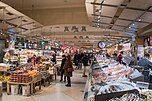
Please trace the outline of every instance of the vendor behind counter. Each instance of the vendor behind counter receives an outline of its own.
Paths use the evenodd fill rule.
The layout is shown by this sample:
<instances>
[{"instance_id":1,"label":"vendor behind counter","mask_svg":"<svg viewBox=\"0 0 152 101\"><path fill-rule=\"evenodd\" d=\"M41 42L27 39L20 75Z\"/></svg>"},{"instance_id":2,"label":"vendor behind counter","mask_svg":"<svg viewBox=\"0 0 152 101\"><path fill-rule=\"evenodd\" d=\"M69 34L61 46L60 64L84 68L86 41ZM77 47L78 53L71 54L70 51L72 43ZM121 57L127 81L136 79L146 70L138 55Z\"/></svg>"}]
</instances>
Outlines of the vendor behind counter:
<instances>
[{"instance_id":1,"label":"vendor behind counter","mask_svg":"<svg viewBox=\"0 0 152 101\"><path fill-rule=\"evenodd\" d=\"M144 81L146 82L150 82L151 80L149 79L151 79L149 75L150 74L150 70L152 70L152 62L149 60L150 56L149 54L145 54L144 57L144 59L143 57L140 61L139 59L138 65L142 67L144 67L143 76L144 74Z\"/></svg>"}]
</instances>

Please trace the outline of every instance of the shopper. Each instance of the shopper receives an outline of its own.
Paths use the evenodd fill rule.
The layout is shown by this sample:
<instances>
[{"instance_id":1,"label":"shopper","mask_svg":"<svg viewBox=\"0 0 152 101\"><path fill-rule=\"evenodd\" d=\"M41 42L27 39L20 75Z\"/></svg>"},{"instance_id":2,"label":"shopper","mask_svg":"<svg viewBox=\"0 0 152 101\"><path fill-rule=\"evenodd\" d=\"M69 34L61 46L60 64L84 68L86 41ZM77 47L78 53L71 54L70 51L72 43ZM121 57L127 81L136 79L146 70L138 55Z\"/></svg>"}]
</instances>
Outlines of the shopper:
<instances>
[{"instance_id":1,"label":"shopper","mask_svg":"<svg viewBox=\"0 0 152 101\"><path fill-rule=\"evenodd\" d=\"M94 56L92 52L89 57L89 63L92 64L93 59L94 61Z\"/></svg>"},{"instance_id":2,"label":"shopper","mask_svg":"<svg viewBox=\"0 0 152 101\"><path fill-rule=\"evenodd\" d=\"M61 75L60 83L61 82L63 81L63 75L64 77L64 82L66 82L66 76L64 74L64 67L66 60L66 56L64 55L62 55L62 60L60 69Z\"/></svg>"},{"instance_id":3,"label":"shopper","mask_svg":"<svg viewBox=\"0 0 152 101\"><path fill-rule=\"evenodd\" d=\"M71 56L69 55L68 54L67 59L64 66L65 71L65 75L67 78L67 85L65 86L70 87L71 87L71 81L72 73L74 70L73 66L72 65Z\"/></svg>"},{"instance_id":4,"label":"shopper","mask_svg":"<svg viewBox=\"0 0 152 101\"><path fill-rule=\"evenodd\" d=\"M149 62L150 55L146 53L144 56L144 59L143 57L140 61L139 59L138 65L144 68L144 71L142 72L144 76L144 80L145 82L149 82L149 78L150 68L152 71L152 62L150 60Z\"/></svg>"},{"instance_id":5,"label":"shopper","mask_svg":"<svg viewBox=\"0 0 152 101\"><path fill-rule=\"evenodd\" d=\"M117 53L114 53L113 55L113 59L116 61L118 61Z\"/></svg>"},{"instance_id":6,"label":"shopper","mask_svg":"<svg viewBox=\"0 0 152 101\"><path fill-rule=\"evenodd\" d=\"M56 59L56 55L55 52L52 56L51 62L52 61L55 65L57 63Z\"/></svg>"},{"instance_id":7,"label":"shopper","mask_svg":"<svg viewBox=\"0 0 152 101\"><path fill-rule=\"evenodd\" d=\"M30 57L28 57L27 62L27 63L31 63L32 62L32 58Z\"/></svg>"},{"instance_id":8,"label":"shopper","mask_svg":"<svg viewBox=\"0 0 152 101\"><path fill-rule=\"evenodd\" d=\"M76 52L74 56L74 61L73 61L77 69L78 67L78 53Z\"/></svg>"},{"instance_id":9,"label":"shopper","mask_svg":"<svg viewBox=\"0 0 152 101\"><path fill-rule=\"evenodd\" d=\"M32 65L35 66L36 64L36 55L32 55L34 56L31 58Z\"/></svg>"},{"instance_id":10,"label":"shopper","mask_svg":"<svg viewBox=\"0 0 152 101\"><path fill-rule=\"evenodd\" d=\"M108 58L109 60L110 56L108 53L107 53L105 54L106 58Z\"/></svg>"},{"instance_id":11,"label":"shopper","mask_svg":"<svg viewBox=\"0 0 152 101\"><path fill-rule=\"evenodd\" d=\"M39 55L36 59L36 64L41 64L42 63L41 58Z\"/></svg>"},{"instance_id":12,"label":"shopper","mask_svg":"<svg viewBox=\"0 0 152 101\"><path fill-rule=\"evenodd\" d=\"M86 54L85 53L81 53L80 58L80 62L79 66L80 64L79 69L82 69L83 62L82 64L83 58Z\"/></svg>"},{"instance_id":13,"label":"shopper","mask_svg":"<svg viewBox=\"0 0 152 101\"><path fill-rule=\"evenodd\" d=\"M82 63L84 67L83 74L82 78L83 77L87 77L86 72L86 66L88 66L88 56L85 54L82 59Z\"/></svg>"},{"instance_id":14,"label":"shopper","mask_svg":"<svg viewBox=\"0 0 152 101\"><path fill-rule=\"evenodd\" d=\"M121 65L122 63L123 53L125 52L121 51L118 56L118 61Z\"/></svg>"},{"instance_id":15,"label":"shopper","mask_svg":"<svg viewBox=\"0 0 152 101\"><path fill-rule=\"evenodd\" d=\"M79 53L77 57L78 65L76 68L77 69L81 69L82 67L82 57L83 57L81 52L81 54Z\"/></svg>"}]
</instances>

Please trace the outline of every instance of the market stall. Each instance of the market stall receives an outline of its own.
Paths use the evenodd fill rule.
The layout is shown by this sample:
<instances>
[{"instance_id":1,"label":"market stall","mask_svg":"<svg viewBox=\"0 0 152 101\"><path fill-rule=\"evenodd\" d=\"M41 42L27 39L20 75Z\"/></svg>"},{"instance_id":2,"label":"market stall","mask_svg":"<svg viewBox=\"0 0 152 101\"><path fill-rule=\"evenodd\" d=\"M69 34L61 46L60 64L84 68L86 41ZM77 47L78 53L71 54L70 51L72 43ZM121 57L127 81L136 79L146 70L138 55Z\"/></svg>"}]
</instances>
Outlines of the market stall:
<instances>
[{"instance_id":1,"label":"market stall","mask_svg":"<svg viewBox=\"0 0 152 101\"><path fill-rule=\"evenodd\" d=\"M20 94L28 96L34 93L35 93L36 86L39 86L39 89L41 89L41 85L46 85L46 82L49 82L49 84L55 79L56 81L56 67L50 60L50 55L43 55L44 51L42 50L32 50L26 49L18 50L20 49L15 49L13 50L8 50L4 58L4 63L0 63L0 80L2 84L1 87L2 89L6 89L7 87L7 94ZM30 62L29 60L30 58ZM17 61L17 65L16 63ZM0 91L2 91L1 89ZM34 56L36 57L33 57Z\"/></svg>"},{"instance_id":2,"label":"market stall","mask_svg":"<svg viewBox=\"0 0 152 101\"><path fill-rule=\"evenodd\" d=\"M151 90L147 89L149 88L149 83L143 82L143 77L142 73L137 70L137 69L122 65L113 60L109 59L105 59L105 57L101 56L97 55L99 56L96 56L96 61L93 61L93 63L91 66L88 79L86 84L84 96L84 101L101 101L102 98L102 101L117 101L115 100L122 101L139 101L140 98L140 101L150 101L146 99L149 99L150 97Z\"/></svg>"}]
</instances>

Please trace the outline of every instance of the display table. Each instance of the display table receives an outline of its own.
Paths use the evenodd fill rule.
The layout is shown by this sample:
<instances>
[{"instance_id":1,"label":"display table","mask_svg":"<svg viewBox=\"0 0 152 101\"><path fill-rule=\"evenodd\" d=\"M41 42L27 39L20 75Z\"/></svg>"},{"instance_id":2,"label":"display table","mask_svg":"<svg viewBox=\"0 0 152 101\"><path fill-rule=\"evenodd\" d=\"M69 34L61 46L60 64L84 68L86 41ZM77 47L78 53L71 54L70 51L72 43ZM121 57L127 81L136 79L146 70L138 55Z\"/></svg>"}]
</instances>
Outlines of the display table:
<instances>
[{"instance_id":1,"label":"display table","mask_svg":"<svg viewBox=\"0 0 152 101\"><path fill-rule=\"evenodd\" d=\"M34 78L33 79L31 82L25 83L12 82L8 81L7 84L7 94L10 94L11 91L10 86L13 85L21 85L30 87L30 94L26 96L30 96L29 95L34 93L35 91L36 83L39 83L39 89L41 89L41 75L39 75Z\"/></svg>"},{"instance_id":2,"label":"display table","mask_svg":"<svg viewBox=\"0 0 152 101\"><path fill-rule=\"evenodd\" d=\"M43 76L39 75L34 78L33 79L33 92L35 92L35 89L37 82L39 86L39 91L41 88L41 81L42 77Z\"/></svg>"},{"instance_id":3,"label":"display table","mask_svg":"<svg viewBox=\"0 0 152 101\"><path fill-rule=\"evenodd\" d=\"M35 82L32 81L28 83L23 83L11 82L7 82L7 94L10 95L11 93L11 91L10 86L13 85L17 85L30 86L30 94L33 94L34 93L33 86L34 88L33 83Z\"/></svg>"}]
</instances>

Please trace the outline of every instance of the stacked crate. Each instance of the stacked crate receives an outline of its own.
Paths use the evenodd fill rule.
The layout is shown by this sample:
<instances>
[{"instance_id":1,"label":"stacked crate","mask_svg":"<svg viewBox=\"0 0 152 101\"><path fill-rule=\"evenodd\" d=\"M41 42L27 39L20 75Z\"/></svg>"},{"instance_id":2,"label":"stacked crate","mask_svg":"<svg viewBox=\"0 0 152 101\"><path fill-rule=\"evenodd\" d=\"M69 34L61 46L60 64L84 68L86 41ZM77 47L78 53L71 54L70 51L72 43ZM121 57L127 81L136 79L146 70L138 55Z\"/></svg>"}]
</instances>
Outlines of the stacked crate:
<instances>
[{"instance_id":1,"label":"stacked crate","mask_svg":"<svg viewBox=\"0 0 152 101\"><path fill-rule=\"evenodd\" d=\"M27 73L23 73L25 74L22 74L22 81L20 82L24 83L27 83L31 81L32 81L32 77Z\"/></svg>"},{"instance_id":2,"label":"stacked crate","mask_svg":"<svg viewBox=\"0 0 152 101\"><path fill-rule=\"evenodd\" d=\"M13 82L19 82L20 78L19 79L19 74L17 72L13 72L10 77L10 81Z\"/></svg>"},{"instance_id":3,"label":"stacked crate","mask_svg":"<svg viewBox=\"0 0 152 101\"><path fill-rule=\"evenodd\" d=\"M23 83L27 83L33 80L32 79L32 78L28 73L24 72L15 72L11 74L10 82L11 81L12 82Z\"/></svg>"}]
</instances>

